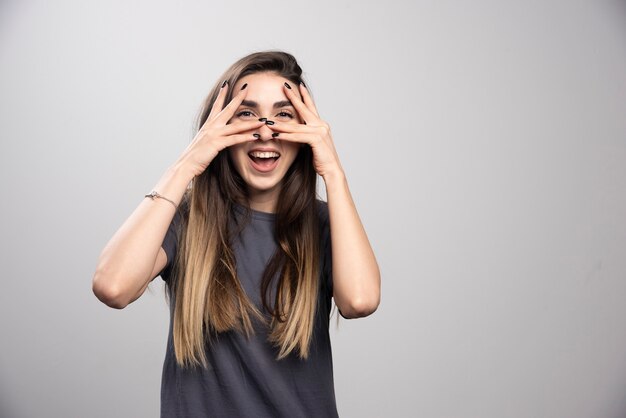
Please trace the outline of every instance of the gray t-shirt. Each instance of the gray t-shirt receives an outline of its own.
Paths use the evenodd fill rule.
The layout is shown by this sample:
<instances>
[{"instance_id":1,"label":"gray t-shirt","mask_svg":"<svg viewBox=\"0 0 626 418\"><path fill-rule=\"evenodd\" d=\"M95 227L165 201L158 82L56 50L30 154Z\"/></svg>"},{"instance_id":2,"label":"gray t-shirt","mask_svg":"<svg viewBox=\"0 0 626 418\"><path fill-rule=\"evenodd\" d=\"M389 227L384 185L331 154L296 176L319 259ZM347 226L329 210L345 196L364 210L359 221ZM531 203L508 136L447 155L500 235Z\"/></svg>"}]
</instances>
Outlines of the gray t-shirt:
<instances>
[{"instance_id":1,"label":"gray t-shirt","mask_svg":"<svg viewBox=\"0 0 626 418\"><path fill-rule=\"evenodd\" d=\"M318 304L308 360L302 360L294 353L281 360L276 360L278 350L267 341L268 329L255 320L255 334L248 340L245 335L233 331L224 333L205 346L209 368L184 369L178 366L175 359L172 335L172 319L175 294L170 305L170 325L162 376L161 401L161 418L222 417L226 418L247 417L263 418L338 417L334 388L331 346L328 329L332 292L332 266L329 223L327 202L318 201L321 233L320 280ZM263 312L260 293L261 278L266 265L277 247L274 237L274 214L252 211L250 222L233 243L237 264L237 274L249 298ZM176 229L181 221L178 210L166 234L162 247L167 255L168 262L160 276L169 284L172 265L177 247ZM242 206L235 206L234 215L241 219L244 212Z\"/></svg>"}]
</instances>

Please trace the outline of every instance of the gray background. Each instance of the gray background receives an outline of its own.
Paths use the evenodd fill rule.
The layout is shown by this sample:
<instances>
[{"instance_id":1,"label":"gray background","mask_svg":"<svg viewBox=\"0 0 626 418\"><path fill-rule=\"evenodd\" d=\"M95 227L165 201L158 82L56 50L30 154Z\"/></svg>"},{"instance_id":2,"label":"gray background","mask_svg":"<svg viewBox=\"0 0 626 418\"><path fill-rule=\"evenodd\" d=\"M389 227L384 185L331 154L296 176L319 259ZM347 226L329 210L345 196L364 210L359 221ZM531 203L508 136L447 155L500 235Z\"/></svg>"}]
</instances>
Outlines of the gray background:
<instances>
[{"instance_id":1,"label":"gray background","mask_svg":"<svg viewBox=\"0 0 626 418\"><path fill-rule=\"evenodd\" d=\"M0 417L157 417L168 319L160 278L142 298L120 312L106 307L91 294L91 280L98 256L106 242L193 138L193 121L208 90L228 64L251 51L273 48L289 50L300 60L323 117L331 124L339 156L383 274L382 303L374 316L331 325L338 407L342 417L626 417L626 12L624 1L429 1L239 2L87 1L4 1L0 5L1 258L3 271L0 295Z\"/></svg>"}]
</instances>

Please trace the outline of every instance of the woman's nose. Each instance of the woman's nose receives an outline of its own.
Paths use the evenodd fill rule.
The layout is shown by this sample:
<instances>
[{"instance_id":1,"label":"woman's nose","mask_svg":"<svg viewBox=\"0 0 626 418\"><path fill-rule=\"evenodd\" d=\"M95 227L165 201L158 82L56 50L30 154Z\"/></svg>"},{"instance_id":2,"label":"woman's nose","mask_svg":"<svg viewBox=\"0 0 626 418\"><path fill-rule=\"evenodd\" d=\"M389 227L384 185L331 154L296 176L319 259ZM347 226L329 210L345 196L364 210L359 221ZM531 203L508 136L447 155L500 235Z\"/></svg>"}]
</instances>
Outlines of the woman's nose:
<instances>
[{"instance_id":1,"label":"woman's nose","mask_svg":"<svg viewBox=\"0 0 626 418\"><path fill-rule=\"evenodd\" d=\"M270 140L273 139L272 135L274 131L269 128L265 123L264 125L259 128L258 133L260 136L259 140L260 139L264 141Z\"/></svg>"}]
</instances>

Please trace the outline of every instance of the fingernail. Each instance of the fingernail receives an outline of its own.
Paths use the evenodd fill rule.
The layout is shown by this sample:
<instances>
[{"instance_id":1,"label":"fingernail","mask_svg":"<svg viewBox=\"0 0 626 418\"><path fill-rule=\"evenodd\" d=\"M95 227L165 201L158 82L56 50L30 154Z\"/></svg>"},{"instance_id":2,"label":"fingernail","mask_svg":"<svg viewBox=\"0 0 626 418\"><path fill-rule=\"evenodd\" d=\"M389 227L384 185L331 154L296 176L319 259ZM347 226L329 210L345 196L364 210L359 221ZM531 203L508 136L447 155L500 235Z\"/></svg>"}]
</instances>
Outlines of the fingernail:
<instances>
[{"instance_id":1,"label":"fingernail","mask_svg":"<svg viewBox=\"0 0 626 418\"><path fill-rule=\"evenodd\" d=\"M228 80L224 80L221 86L221 88L223 88L228 84Z\"/></svg>"},{"instance_id":2,"label":"fingernail","mask_svg":"<svg viewBox=\"0 0 626 418\"><path fill-rule=\"evenodd\" d=\"M266 122L267 120L267 118L260 118L259 121L262 122Z\"/></svg>"},{"instance_id":3,"label":"fingernail","mask_svg":"<svg viewBox=\"0 0 626 418\"><path fill-rule=\"evenodd\" d=\"M273 133L272 132L272 137L274 137L274 138L279 136L279 133L277 132Z\"/></svg>"},{"instance_id":4,"label":"fingernail","mask_svg":"<svg viewBox=\"0 0 626 418\"><path fill-rule=\"evenodd\" d=\"M245 83L241 88L241 90L243 90L247 87L247 83Z\"/></svg>"},{"instance_id":5,"label":"fingernail","mask_svg":"<svg viewBox=\"0 0 626 418\"><path fill-rule=\"evenodd\" d=\"M274 125L275 123L275 122L270 120L266 120L265 124L266 123L268 125Z\"/></svg>"},{"instance_id":6,"label":"fingernail","mask_svg":"<svg viewBox=\"0 0 626 418\"><path fill-rule=\"evenodd\" d=\"M284 84L286 88L291 89L291 87L286 81Z\"/></svg>"},{"instance_id":7,"label":"fingernail","mask_svg":"<svg viewBox=\"0 0 626 418\"><path fill-rule=\"evenodd\" d=\"M254 137L258 139L262 136L261 135L257 133L256 133L252 135L254 136Z\"/></svg>"},{"instance_id":8,"label":"fingernail","mask_svg":"<svg viewBox=\"0 0 626 418\"><path fill-rule=\"evenodd\" d=\"M306 83L305 85L304 81L300 80L300 84L306 88L307 88Z\"/></svg>"}]
</instances>

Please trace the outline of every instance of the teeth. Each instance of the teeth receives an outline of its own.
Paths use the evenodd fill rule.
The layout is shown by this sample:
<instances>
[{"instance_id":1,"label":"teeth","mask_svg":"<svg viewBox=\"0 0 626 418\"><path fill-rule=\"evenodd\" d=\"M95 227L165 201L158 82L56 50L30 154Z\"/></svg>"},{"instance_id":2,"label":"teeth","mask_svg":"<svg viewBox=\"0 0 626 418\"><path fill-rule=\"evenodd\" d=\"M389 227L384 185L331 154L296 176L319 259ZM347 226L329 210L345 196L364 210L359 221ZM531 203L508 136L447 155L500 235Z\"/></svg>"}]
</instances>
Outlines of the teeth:
<instances>
[{"instance_id":1,"label":"teeth","mask_svg":"<svg viewBox=\"0 0 626 418\"><path fill-rule=\"evenodd\" d=\"M281 156L278 153L274 152L263 152L255 151L248 154L250 155L257 158L272 158Z\"/></svg>"}]
</instances>

